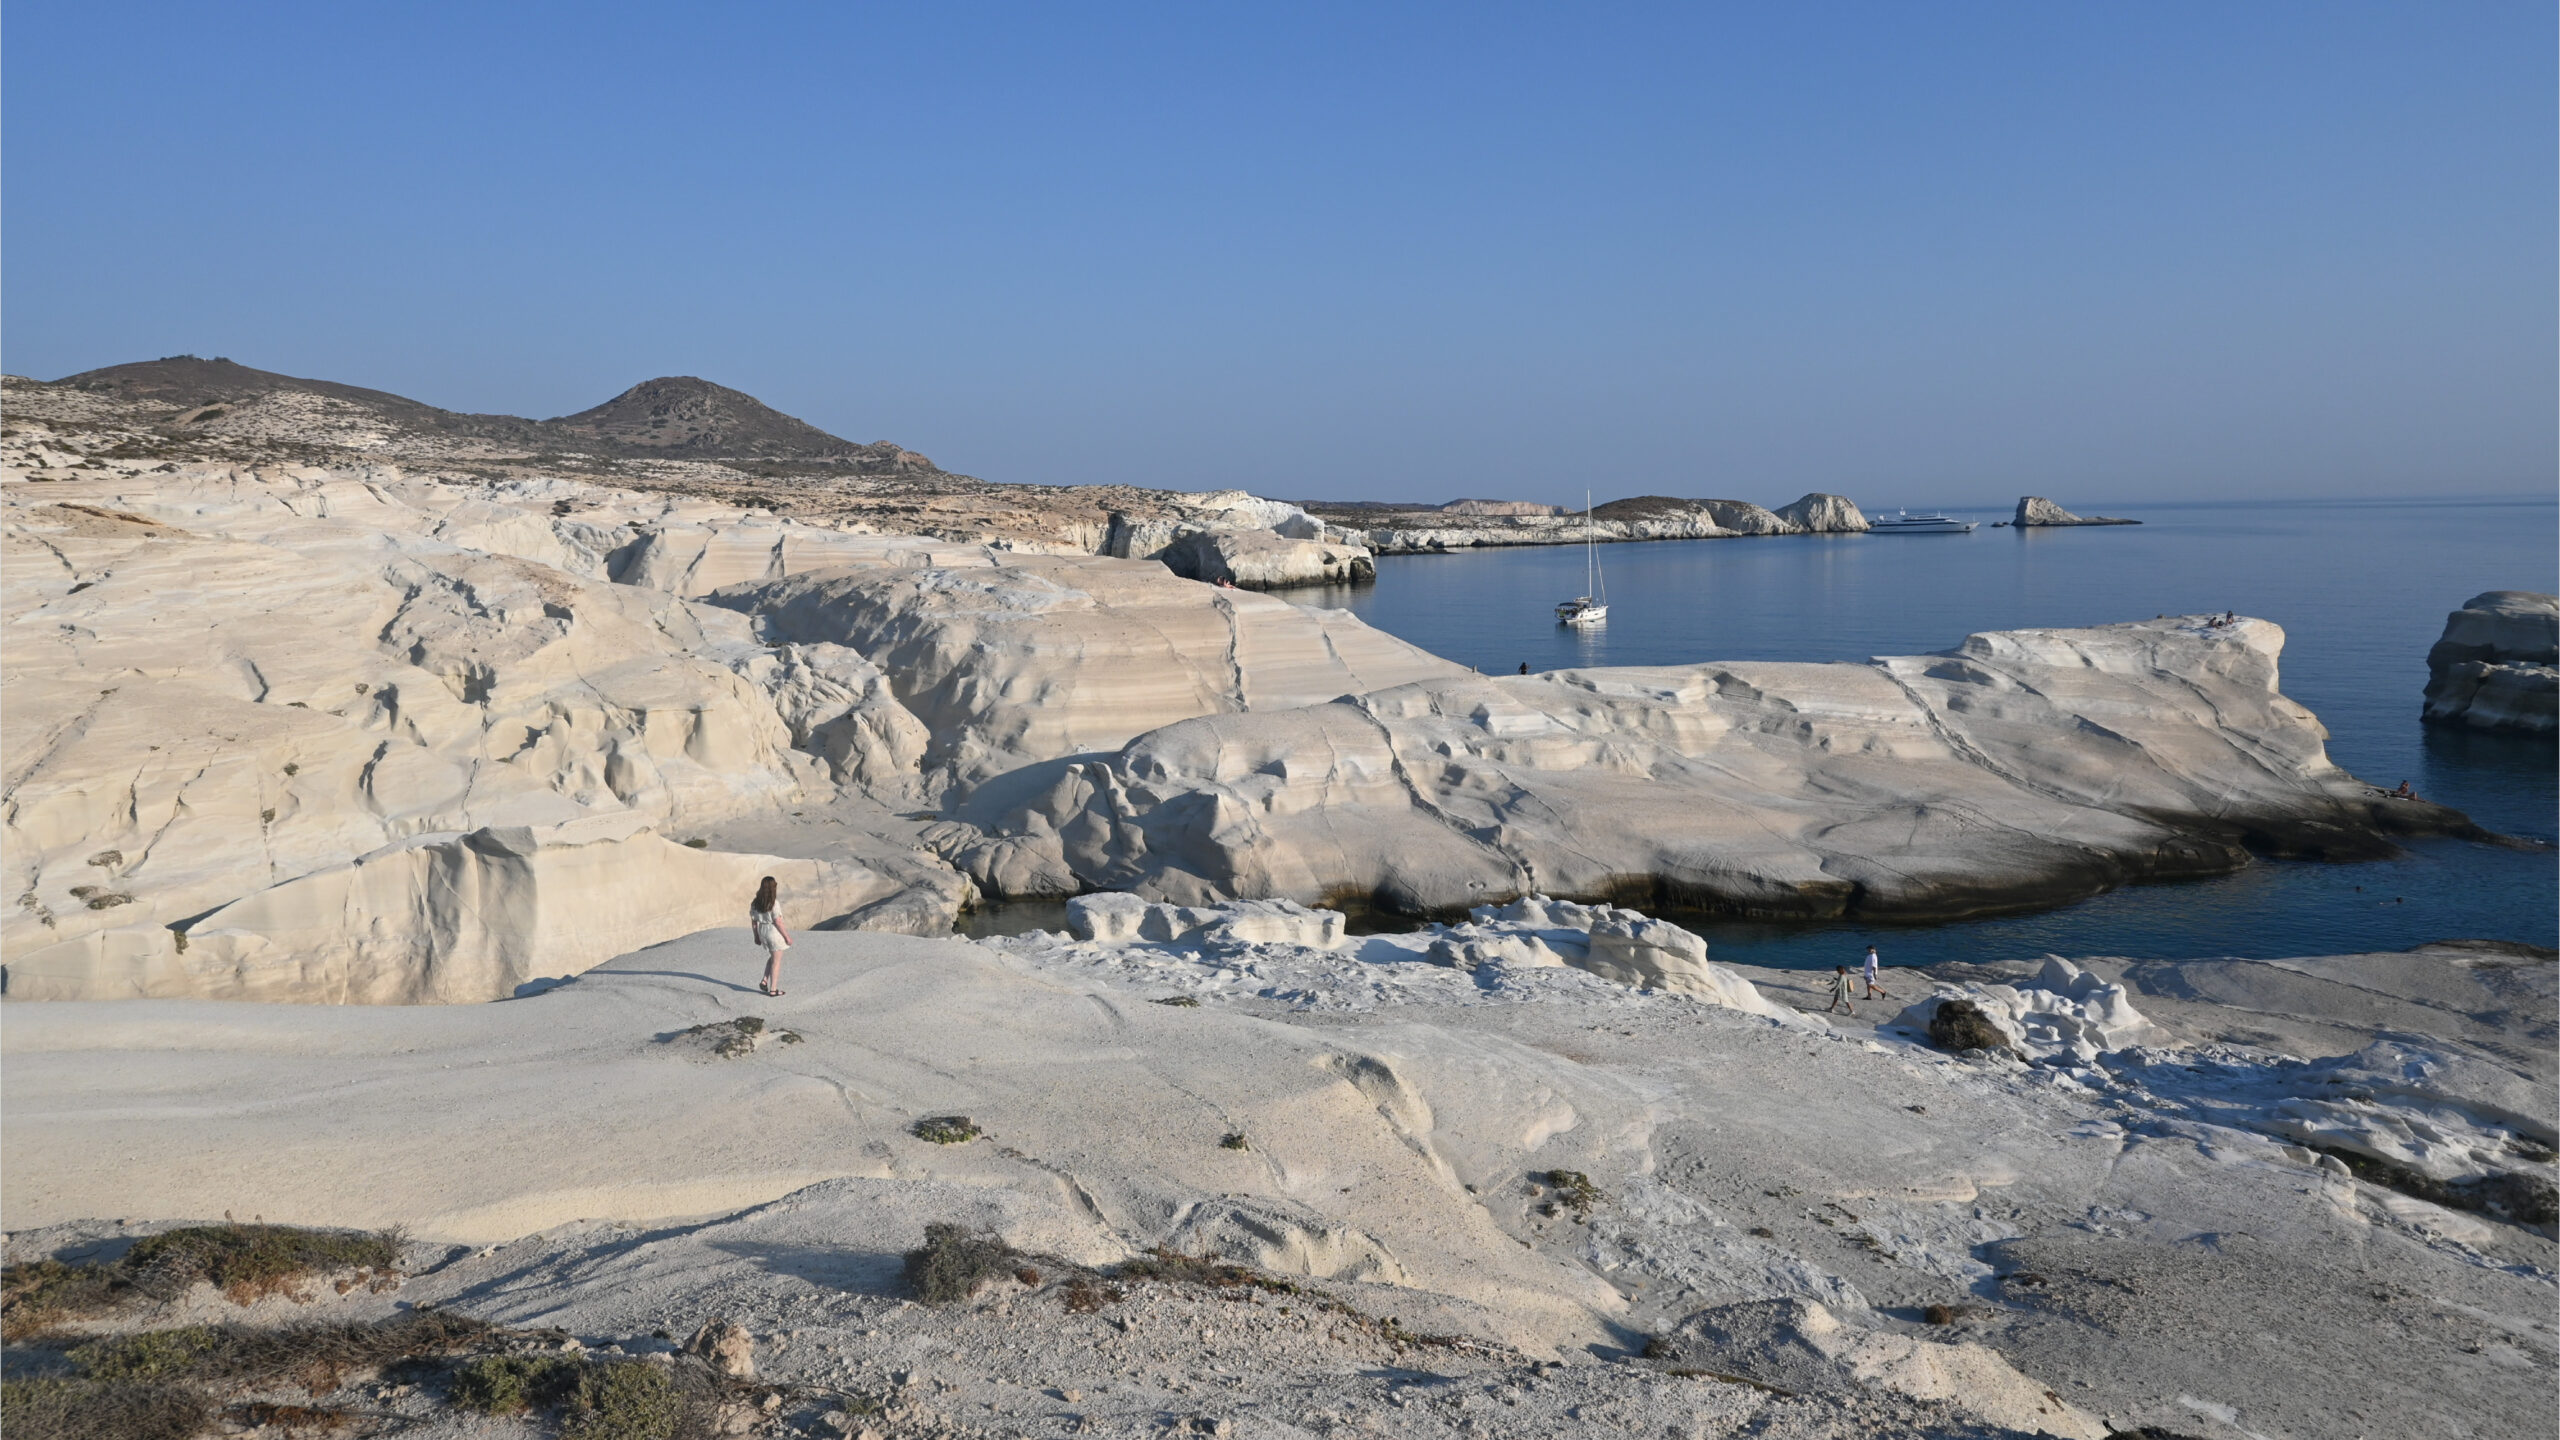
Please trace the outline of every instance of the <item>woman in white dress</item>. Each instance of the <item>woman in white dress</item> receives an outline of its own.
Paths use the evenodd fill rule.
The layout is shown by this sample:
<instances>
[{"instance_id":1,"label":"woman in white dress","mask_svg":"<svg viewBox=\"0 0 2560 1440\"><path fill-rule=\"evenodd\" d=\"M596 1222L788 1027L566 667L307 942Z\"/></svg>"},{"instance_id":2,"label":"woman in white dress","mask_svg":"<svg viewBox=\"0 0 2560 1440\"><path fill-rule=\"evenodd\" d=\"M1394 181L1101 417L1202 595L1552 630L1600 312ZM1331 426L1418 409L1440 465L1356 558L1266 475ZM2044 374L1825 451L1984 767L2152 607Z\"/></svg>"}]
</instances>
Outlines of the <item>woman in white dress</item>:
<instances>
[{"instance_id":1,"label":"woman in white dress","mask_svg":"<svg viewBox=\"0 0 2560 1440\"><path fill-rule=\"evenodd\" d=\"M778 887L775 877L764 877L751 905L750 919L754 942L768 951L768 962L759 989L767 996L778 997L784 994L780 986L780 969L783 952L790 948L791 940L776 914Z\"/></svg>"}]
</instances>

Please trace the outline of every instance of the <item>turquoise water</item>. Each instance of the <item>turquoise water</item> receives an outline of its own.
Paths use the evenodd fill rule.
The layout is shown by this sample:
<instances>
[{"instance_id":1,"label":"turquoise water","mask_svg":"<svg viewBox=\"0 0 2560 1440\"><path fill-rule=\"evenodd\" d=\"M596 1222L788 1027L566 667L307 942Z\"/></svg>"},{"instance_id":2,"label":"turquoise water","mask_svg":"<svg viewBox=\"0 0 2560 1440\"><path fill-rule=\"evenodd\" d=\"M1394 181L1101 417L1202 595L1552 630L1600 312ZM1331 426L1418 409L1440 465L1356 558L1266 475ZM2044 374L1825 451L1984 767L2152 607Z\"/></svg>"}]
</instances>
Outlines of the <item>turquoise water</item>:
<instances>
[{"instance_id":1,"label":"turquoise water","mask_svg":"<svg viewBox=\"0 0 2560 1440\"><path fill-rule=\"evenodd\" d=\"M1349 608L1374 626L1484 671L1734 660L1847 660L1948 649L1976 630L2091 624L2225 609L2276 621L2288 631L2281 686L2328 726L2333 760L2385 787L2407 778L2423 796L2462 808L2489 829L2546 843L2560 837L2560 753L2551 742L2450 732L2419 723L2426 657L2450 610L2481 590L2560 590L2560 501L2509 500L2096 506L2144 525L2072 530L1983 529L1961 536L1823 536L1622 544L1601 549L1612 615L1605 630L1576 633L1553 623L1553 603L1582 591L1584 556L1573 546L1382 558L1374 585L1289 593L1293 601ZM1941 925L1781 924L1687 917L1724 958L1771 966L1829 966L1874 940L1896 964L2062 954L2267 957L2401 948L2450 937L2560 944L2560 854L2432 840L2396 859L2353 865L2268 861L2224 879L2126 889L2059 909Z\"/></svg>"}]
</instances>

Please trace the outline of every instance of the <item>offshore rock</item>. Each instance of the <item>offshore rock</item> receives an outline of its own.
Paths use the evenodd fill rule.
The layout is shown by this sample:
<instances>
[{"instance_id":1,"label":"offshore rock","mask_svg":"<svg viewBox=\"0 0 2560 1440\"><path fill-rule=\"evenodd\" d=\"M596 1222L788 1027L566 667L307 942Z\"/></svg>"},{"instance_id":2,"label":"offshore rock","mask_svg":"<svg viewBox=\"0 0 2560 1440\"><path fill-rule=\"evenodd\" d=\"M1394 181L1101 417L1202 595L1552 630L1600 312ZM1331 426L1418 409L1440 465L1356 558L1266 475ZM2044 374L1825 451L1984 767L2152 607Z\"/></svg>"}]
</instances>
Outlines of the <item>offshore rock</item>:
<instances>
[{"instance_id":1,"label":"offshore rock","mask_svg":"<svg viewBox=\"0 0 2560 1440\"><path fill-rule=\"evenodd\" d=\"M2560 718L2560 609L2560 598L2535 592L2493 591L2477 595L2449 615L2443 636L2428 653L2430 679L2425 692L2424 720L2478 729L2552 735Z\"/></svg>"},{"instance_id":2,"label":"offshore rock","mask_svg":"<svg viewBox=\"0 0 2560 1440\"><path fill-rule=\"evenodd\" d=\"M2013 525L2020 528L2098 525L2130 525L2142 523L2134 520L2094 516L2084 517L2073 514L2047 498L2035 496L2022 496L2018 502Z\"/></svg>"},{"instance_id":3,"label":"offshore rock","mask_svg":"<svg viewBox=\"0 0 2560 1440\"><path fill-rule=\"evenodd\" d=\"M1988 633L1943 654L1828 665L1746 663L1431 680L1279 712L1209 716L1140 735L1115 755L1076 762L991 828L1053 857L1081 883L1191 905L1248 895L1315 901L1355 895L1401 913L1434 913L1531 892L1803 917L1846 913L1945 916L2076 898L2131 881L2223 873L2246 864L2251 850L2351 859L2390 853L2392 833L2471 830L2455 811L2385 798L2329 762L2318 720L2276 690L2279 627L2251 619L2226 628L2167 620L2089 629Z\"/></svg>"}]
</instances>

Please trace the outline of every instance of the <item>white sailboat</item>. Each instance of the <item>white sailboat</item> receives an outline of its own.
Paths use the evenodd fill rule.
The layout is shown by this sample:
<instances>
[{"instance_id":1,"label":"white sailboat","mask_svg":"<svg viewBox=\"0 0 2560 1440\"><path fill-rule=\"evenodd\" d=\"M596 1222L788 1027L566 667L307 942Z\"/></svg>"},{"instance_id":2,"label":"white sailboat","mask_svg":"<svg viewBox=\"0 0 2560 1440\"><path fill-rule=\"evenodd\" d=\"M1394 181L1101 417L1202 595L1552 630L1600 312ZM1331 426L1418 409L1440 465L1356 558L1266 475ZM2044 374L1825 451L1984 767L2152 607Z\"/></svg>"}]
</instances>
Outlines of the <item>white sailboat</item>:
<instances>
[{"instance_id":1,"label":"white sailboat","mask_svg":"<svg viewBox=\"0 0 2560 1440\"><path fill-rule=\"evenodd\" d=\"M1597 559L1596 532L1593 523L1590 493L1586 490L1586 593L1557 605L1556 612L1559 623L1578 629L1598 627L1606 623L1608 615L1604 578Z\"/></svg>"}]
</instances>

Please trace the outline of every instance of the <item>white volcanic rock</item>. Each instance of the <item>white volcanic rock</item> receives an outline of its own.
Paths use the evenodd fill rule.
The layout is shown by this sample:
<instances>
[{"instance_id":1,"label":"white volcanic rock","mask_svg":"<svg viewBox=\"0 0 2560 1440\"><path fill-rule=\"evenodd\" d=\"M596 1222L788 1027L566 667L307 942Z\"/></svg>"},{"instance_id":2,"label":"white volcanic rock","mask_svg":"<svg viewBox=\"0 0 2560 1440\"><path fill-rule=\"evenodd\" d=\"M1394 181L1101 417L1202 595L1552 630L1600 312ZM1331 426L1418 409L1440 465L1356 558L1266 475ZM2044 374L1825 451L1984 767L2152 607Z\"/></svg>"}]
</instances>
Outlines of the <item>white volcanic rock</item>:
<instances>
[{"instance_id":1,"label":"white volcanic rock","mask_svg":"<svg viewBox=\"0 0 2560 1440\"><path fill-rule=\"evenodd\" d=\"M1471 971L1489 964L1574 967L1635 988L1663 990L1769 1018L1794 1020L1794 1011L1767 1001L1747 980L1707 960L1708 944L1689 930L1633 911L1605 905L1589 906L1532 895L1502 907L1477 907L1469 923L1445 929L1431 944L1431 961Z\"/></svg>"},{"instance_id":2,"label":"white volcanic rock","mask_svg":"<svg viewBox=\"0 0 2560 1440\"><path fill-rule=\"evenodd\" d=\"M2448 616L2445 633L2427 655L2430 672L2423 713L2425 720L2483 729L2552 734L2560 714L2560 598L2535 592L2495 591L2479 594Z\"/></svg>"},{"instance_id":3,"label":"white volcanic rock","mask_svg":"<svg viewBox=\"0 0 2560 1440\"><path fill-rule=\"evenodd\" d=\"M861 657L832 647L766 647L743 616L604 578L628 517L663 518L670 508L573 485L449 486L382 467L353 471L202 468L130 478L9 487L0 623L7 625L6 826L18 903L0 922L14 994L283 994L300 974L319 998L480 999L701 925L673 876L713 873L714 861L662 856L635 828L690 834L737 817L834 800L839 780L898 799L912 789L926 734ZM486 869L464 835L513 829L545 834L597 818L621 828L615 841L538 842L509 888L572 872L569 853L634 856L588 867L575 898L541 882L542 914L610 916L587 935L547 938L530 957L432 886L418 899L382 889L396 868L423 878ZM243 938L178 948L183 931L215 911L277 927L264 949ZM867 908L896 888L859 865L818 891ZM947 874L935 901L947 916L966 888ZM344 935L312 917L337 905Z\"/></svg>"},{"instance_id":4,"label":"white volcanic rock","mask_svg":"<svg viewBox=\"0 0 2560 1440\"><path fill-rule=\"evenodd\" d=\"M10 998L59 1000L173 997L335 1004L473 1003L506 998L541 980L557 980L672 935L739 923L762 876L773 875L783 887L787 924L850 912L898 891L896 883L863 867L688 848L647 831L641 816L625 810L557 826L485 828L460 836L422 835L351 862L296 877L166 930L110 929L49 946L13 951L8 970Z\"/></svg>"},{"instance_id":5,"label":"white volcanic rock","mask_svg":"<svg viewBox=\"0 0 2560 1440\"><path fill-rule=\"evenodd\" d=\"M1738 1434L1848 1440L2154 1428L2278 1435L2528 1435L2548 1426L2553 1252L2549 1236L2359 1181L2337 1161L2252 1127L2264 1106L2228 1087L2282 1062L2220 1044L2162 1049L2149 1067L1976 1066L1885 1034L1787 1025L1560 967L1464 971L1418 962L1430 935L1370 936L1334 949L804 934L785 1000L745 994L762 960L736 925L661 945L520 1001L465 1010L139 1003L2 1007L9 1259L80 1258L154 1228L104 1217L213 1217L228 1209L286 1223L407 1227L424 1242L397 1296L320 1295L267 1313L300 1324L431 1306L640 1350L718 1315L749 1331L761 1380L838 1389L904 1370L902 1425L947 1408L973 1433L1050 1434L1065 1403L1097 1433L1143 1433L1173 1414L1427 1435ZM2423 1022L2467 958L2240 966L2265 984L2335 972L2324 990L2257 994L2313 1022L2361 1030L2401 975L2424 981L2404 1011ZM896 1259L937 1222L1000 1235L1040 1271L959 1305L912 1304ZM1078 1265L1109 1266L1161 1246L1269 1266L1307 1294L1134 1281L1090 1313L1059 1293ZM750 1014L801 1039L721 1059L681 1036ZM2547 1012L2553 964L2507 957L2502 984ZM937 1114L968 1114L991 1139L935 1146L910 1128ZM2188 999L2170 1005L2201 1028L2260 1025L2263 1012ZM2546 1068L2528 1031L2482 1026L2479 1039ZM2450 1068L2433 1074L2439 1098L2494 1105ZM1336 1307L1456 1342L1419 1347Z\"/></svg>"},{"instance_id":6,"label":"white volcanic rock","mask_svg":"<svg viewBox=\"0 0 2560 1440\"><path fill-rule=\"evenodd\" d=\"M1068 933L1077 940L1102 943L1135 942L1194 945L1212 951L1241 946L1281 945L1330 951L1343 944L1346 918L1339 912L1306 907L1287 901L1244 901L1209 907L1170 906L1123 892L1101 892L1073 898L1067 905Z\"/></svg>"},{"instance_id":7,"label":"white volcanic rock","mask_svg":"<svg viewBox=\"0 0 2560 1440\"><path fill-rule=\"evenodd\" d=\"M2097 516L2083 517L2072 513L2045 497L2025 496L2019 499L2012 525L2023 528L2093 525L2128 525L2141 523L2133 520Z\"/></svg>"},{"instance_id":8,"label":"white volcanic rock","mask_svg":"<svg viewBox=\"0 0 2560 1440\"><path fill-rule=\"evenodd\" d=\"M1729 664L1428 681L1292 710L1195 719L1138 737L1113 757L1069 764L1045 793L982 828L1053 856L1087 888L1127 889L1182 904L1230 898L1365 896L1412 914L1523 894L1612 895L1645 876L1669 905L1709 901L1781 914L1952 913L2074 897L2130 880L2216 873L2247 863L2245 844L2339 857L2388 853L2385 829L2460 828L2460 816L2431 806L2385 801L2328 762L2318 721L2275 689L2281 630L2260 620L2223 628L2174 619L2093 629L1983 633L1951 653L1850 664Z\"/></svg>"},{"instance_id":9,"label":"white volcanic rock","mask_svg":"<svg viewBox=\"0 0 2560 1440\"><path fill-rule=\"evenodd\" d=\"M770 640L844 645L868 657L889 676L899 702L932 732L926 766L965 785L1042 761L1117 748L1142 732L1193 716L1291 709L1361 690L1472 673L1368 627L1346 611L1301 608L1277 599L1180 580L1158 563L1091 557L1017 556L1000 567L885 566L821 573L719 592L713 603L753 613Z\"/></svg>"},{"instance_id":10,"label":"white volcanic rock","mask_svg":"<svg viewBox=\"0 0 2560 1440\"><path fill-rule=\"evenodd\" d=\"M1774 512L1777 517L1795 530L1806 533L1861 533L1871 526L1854 502L1843 496L1816 492L1806 495Z\"/></svg>"},{"instance_id":11,"label":"white volcanic rock","mask_svg":"<svg viewBox=\"0 0 2560 1440\"><path fill-rule=\"evenodd\" d=\"M1801 528L1764 507L1751 502L1731 500L1704 499L1696 502L1718 527L1743 535L1769 535L1799 533Z\"/></svg>"},{"instance_id":12,"label":"white volcanic rock","mask_svg":"<svg viewBox=\"0 0 2560 1440\"><path fill-rule=\"evenodd\" d=\"M1538 502L1507 500L1470 499L1449 501L1437 507L1443 513L1457 515L1549 516L1563 513L1562 507Z\"/></svg>"},{"instance_id":13,"label":"white volcanic rock","mask_svg":"<svg viewBox=\"0 0 2560 1440\"><path fill-rule=\"evenodd\" d=\"M1931 994L1906 1007L1889 1025L1925 1043L1939 1004L1954 998L1974 1002L2022 1055L2039 1060L2059 1059L2084 1066L2096 1063L2103 1053L2157 1041L2159 1030L2132 1005L2125 985L2108 981L2057 956L2048 956L2039 974L2015 985L1970 983L1937 986Z\"/></svg>"},{"instance_id":14,"label":"white volcanic rock","mask_svg":"<svg viewBox=\"0 0 2560 1440\"><path fill-rule=\"evenodd\" d=\"M1977 1344L1925 1342L1887 1329L1847 1323L1817 1300L1790 1299L1741 1303L1700 1312L1654 1342L1655 1354L1676 1364L1714 1365L1722 1372L1796 1393L1829 1393L1870 1389L1941 1403L1963 1415L2022 1434L2105 1440L2109 1429L2061 1399L2046 1384L2022 1374L1995 1351Z\"/></svg>"},{"instance_id":15,"label":"white volcanic rock","mask_svg":"<svg viewBox=\"0 0 2560 1440\"><path fill-rule=\"evenodd\" d=\"M1157 495L1155 513L1140 515L1115 510L1096 553L1115 558L1147 559L1160 557L1177 542L1193 535L1259 531L1294 540L1321 540L1327 527L1296 505L1255 496L1241 490Z\"/></svg>"},{"instance_id":16,"label":"white volcanic rock","mask_svg":"<svg viewBox=\"0 0 2560 1440\"><path fill-rule=\"evenodd\" d=\"M1182 536L1164 549L1160 557L1168 569L1182 578L1260 590L1315 584L1340 584L1375 578L1375 565L1367 549L1339 541L1292 539L1267 530L1197 531Z\"/></svg>"}]
</instances>

